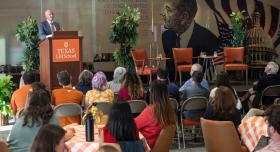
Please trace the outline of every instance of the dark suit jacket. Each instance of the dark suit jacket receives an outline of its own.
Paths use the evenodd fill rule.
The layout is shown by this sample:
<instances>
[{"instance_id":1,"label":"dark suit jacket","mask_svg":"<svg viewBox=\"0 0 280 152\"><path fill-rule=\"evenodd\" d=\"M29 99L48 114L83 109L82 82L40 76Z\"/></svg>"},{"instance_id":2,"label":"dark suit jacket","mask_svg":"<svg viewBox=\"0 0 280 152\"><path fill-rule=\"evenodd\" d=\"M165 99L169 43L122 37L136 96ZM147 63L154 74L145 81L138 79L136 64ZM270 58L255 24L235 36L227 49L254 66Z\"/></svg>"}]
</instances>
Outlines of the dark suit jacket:
<instances>
[{"instance_id":1,"label":"dark suit jacket","mask_svg":"<svg viewBox=\"0 0 280 152\"><path fill-rule=\"evenodd\" d=\"M188 47L193 48L193 55L194 57L199 56L200 52L205 52L206 50L208 54L213 54L213 52L218 50L219 46L219 41L217 37L215 35L205 28L196 23L195 23L191 37L187 46L180 46L183 47ZM175 32L171 30L166 30L162 35L162 41L165 54L167 58L172 58L173 60L172 48L176 48L176 42L177 36L176 32ZM175 61L171 60L167 60L167 65L169 72L169 77L170 81L174 81L175 66L173 62Z\"/></svg>"},{"instance_id":2,"label":"dark suit jacket","mask_svg":"<svg viewBox=\"0 0 280 152\"><path fill-rule=\"evenodd\" d=\"M280 85L280 75L276 74L268 74L270 75L266 75L261 78L260 79L258 83L252 88L256 91L262 91L267 87L273 85Z\"/></svg>"},{"instance_id":3,"label":"dark suit jacket","mask_svg":"<svg viewBox=\"0 0 280 152\"><path fill-rule=\"evenodd\" d=\"M48 35L52 34L50 25L49 24L46 20L41 22L40 22L38 27L39 29L39 36L41 40L45 39L47 35ZM60 31L61 30L60 26L58 22L55 22L53 23L56 29L56 31Z\"/></svg>"},{"instance_id":4,"label":"dark suit jacket","mask_svg":"<svg viewBox=\"0 0 280 152\"><path fill-rule=\"evenodd\" d=\"M252 104L254 108L259 108L261 95L264 89L269 86L274 85L280 85L280 75L276 74L268 74L270 75L266 75L261 78L260 79L258 83L253 88L256 92L255 97ZM275 98L278 98L276 97L263 97L262 104L268 107L273 104Z\"/></svg>"}]
</instances>

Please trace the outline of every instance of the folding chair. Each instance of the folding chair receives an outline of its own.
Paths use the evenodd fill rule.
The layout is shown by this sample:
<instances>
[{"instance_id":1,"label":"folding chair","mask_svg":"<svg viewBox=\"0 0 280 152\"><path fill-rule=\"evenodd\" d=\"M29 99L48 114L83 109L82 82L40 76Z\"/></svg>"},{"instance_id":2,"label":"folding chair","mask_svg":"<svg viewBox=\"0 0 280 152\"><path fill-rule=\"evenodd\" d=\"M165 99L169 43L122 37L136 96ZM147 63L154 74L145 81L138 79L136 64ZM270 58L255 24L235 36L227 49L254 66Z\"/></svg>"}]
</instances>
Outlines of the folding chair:
<instances>
[{"instance_id":1,"label":"folding chair","mask_svg":"<svg viewBox=\"0 0 280 152\"><path fill-rule=\"evenodd\" d=\"M183 144L185 149L185 135L184 130L185 132L184 126L191 126L195 127L196 126L200 126L200 119L196 120L192 120L185 118L184 117L184 111L202 110L205 110L206 108L208 99L204 97L192 97L187 99L183 102L180 112L181 128L183 139ZM192 130L191 130L192 132L194 131ZM194 134L196 134L195 132Z\"/></svg>"},{"instance_id":2,"label":"folding chair","mask_svg":"<svg viewBox=\"0 0 280 152\"><path fill-rule=\"evenodd\" d=\"M82 112L83 112L82 108L79 104L73 103L64 103L66 104L61 104L54 107L54 113L57 117L61 117L74 116L81 115L82 117Z\"/></svg>"},{"instance_id":3,"label":"folding chair","mask_svg":"<svg viewBox=\"0 0 280 152\"><path fill-rule=\"evenodd\" d=\"M142 100L130 100L126 101L128 102L131 109L131 111L134 117L136 117L145 109L147 105L146 101Z\"/></svg>"},{"instance_id":4,"label":"folding chair","mask_svg":"<svg viewBox=\"0 0 280 152\"><path fill-rule=\"evenodd\" d=\"M61 104L54 107L54 115L56 115L58 117L70 117L79 115L80 116L80 120L83 120L81 119L82 117L82 112L83 112L82 108L79 104L73 103L64 103L66 104ZM66 125L65 123L64 125Z\"/></svg>"},{"instance_id":5,"label":"folding chair","mask_svg":"<svg viewBox=\"0 0 280 152\"><path fill-rule=\"evenodd\" d=\"M110 102L97 102L93 103L96 104L97 109L101 111L103 114L108 115L109 115L110 112L113 104Z\"/></svg>"},{"instance_id":6,"label":"folding chair","mask_svg":"<svg viewBox=\"0 0 280 152\"><path fill-rule=\"evenodd\" d=\"M268 103L266 103L263 101L264 97L270 97L275 99L279 97L280 97L280 85L271 85L273 86L269 86L264 89L261 95L260 102L261 107L263 105L268 106L273 104L274 100L271 100L271 104L270 102ZM267 104L269 105L266 105Z\"/></svg>"},{"instance_id":7,"label":"folding chair","mask_svg":"<svg viewBox=\"0 0 280 152\"><path fill-rule=\"evenodd\" d=\"M171 102L172 107L174 110L176 114L176 115L178 119L178 111L179 107L178 102L177 100L173 98L169 98L170 104ZM177 119L176 122L176 129L177 137L176 137L178 141L177 140L178 144L178 149L180 149L181 148L180 143L180 131L178 130L180 130Z\"/></svg>"}]
</instances>

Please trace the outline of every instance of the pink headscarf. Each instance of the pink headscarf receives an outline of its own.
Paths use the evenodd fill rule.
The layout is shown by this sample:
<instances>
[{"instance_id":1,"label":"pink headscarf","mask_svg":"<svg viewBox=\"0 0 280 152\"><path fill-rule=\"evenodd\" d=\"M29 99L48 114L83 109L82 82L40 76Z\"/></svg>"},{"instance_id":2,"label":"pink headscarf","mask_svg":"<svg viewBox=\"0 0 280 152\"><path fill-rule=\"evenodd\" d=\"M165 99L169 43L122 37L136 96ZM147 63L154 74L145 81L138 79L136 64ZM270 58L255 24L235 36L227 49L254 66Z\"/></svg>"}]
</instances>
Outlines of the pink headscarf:
<instances>
[{"instance_id":1,"label":"pink headscarf","mask_svg":"<svg viewBox=\"0 0 280 152\"><path fill-rule=\"evenodd\" d=\"M107 88L107 82L106 75L102 72L100 71L96 73L95 74L92 79L92 87L97 90L102 91L106 90Z\"/></svg>"}]
</instances>

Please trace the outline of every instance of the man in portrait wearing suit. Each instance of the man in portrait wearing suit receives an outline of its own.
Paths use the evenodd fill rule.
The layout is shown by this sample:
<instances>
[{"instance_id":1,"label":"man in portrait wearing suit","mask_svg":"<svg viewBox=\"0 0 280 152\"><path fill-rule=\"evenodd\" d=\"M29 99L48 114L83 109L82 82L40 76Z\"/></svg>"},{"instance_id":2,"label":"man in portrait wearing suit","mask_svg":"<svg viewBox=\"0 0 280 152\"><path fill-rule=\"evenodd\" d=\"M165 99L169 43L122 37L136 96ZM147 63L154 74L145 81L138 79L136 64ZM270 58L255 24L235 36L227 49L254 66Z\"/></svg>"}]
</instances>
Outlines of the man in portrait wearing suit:
<instances>
[{"instance_id":1,"label":"man in portrait wearing suit","mask_svg":"<svg viewBox=\"0 0 280 152\"><path fill-rule=\"evenodd\" d=\"M164 6L163 11L161 14L165 23L164 22L164 26L167 30L163 32L162 37L162 41L165 54L167 58L173 58L172 48L187 48L185 47L193 48L193 57L199 56L200 52L204 52L211 53L217 50L219 45L219 41L217 37L207 29L196 23L194 20L197 10L197 5L196 0L164 0ZM173 59L171 60L167 60L167 67L169 71L169 77L170 81L174 81L175 67Z\"/></svg>"},{"instance_id":2,"label":"man in portrait wearing suit","mask_svg":"<svg viewBox=\"0 0 280 152\"><path fill-rule=\"evenodd\" d=\"M41 40L45 39L46 38L51 37L53 32L56 31L60 31L61 29L59 23L54 21L54 15L53 11L49 10L46 10L45 12L45 16L46 20L41 22L40 23L38 29L39 27L39 36Z\"/></svg>"}]
</instances>

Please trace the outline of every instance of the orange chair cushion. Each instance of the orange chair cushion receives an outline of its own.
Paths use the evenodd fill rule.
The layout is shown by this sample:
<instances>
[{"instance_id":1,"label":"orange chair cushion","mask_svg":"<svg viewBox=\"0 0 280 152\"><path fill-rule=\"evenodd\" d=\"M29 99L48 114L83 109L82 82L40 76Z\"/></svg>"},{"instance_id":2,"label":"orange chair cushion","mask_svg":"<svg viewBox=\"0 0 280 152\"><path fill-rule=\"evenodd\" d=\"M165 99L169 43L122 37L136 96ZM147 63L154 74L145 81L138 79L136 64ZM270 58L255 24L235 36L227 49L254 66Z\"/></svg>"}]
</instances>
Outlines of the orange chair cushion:
<instances>
[{"instance_id":1,"label":"orange chair cushion","mask_svg":"<svg viewBox=\"0 0 280 152\"><path fill-rule=\"evenodd\" d=\"M183 119L183 124L188 126L189 124L189 126L192 125L200 125L200 120L193 120L187 119Z\"/></svg>"},{"instance_id":2,"label":"orange chair cushion","mask_svg":"<svg viewBox=\"0 0 280 152\"><path fill-rule=\"evenodd\" d=\"M151 75L155 73L156 73L157 69L156 68L148 67L144 67L144 69L142 72L142 67L138 67L137 70L137 74L140 75Z\"/></svg>"},{"instance_id":3,"label":"orange chair cushion","mask_svg":"<svg viewBox=\"0 0 280 152\"><path fill-rule=\"evenodd\" d=\"M225 64L224 67L225 70L232 71L247 70L248 69L248 65L246 64Z\"/></svg>"},{"instance_id":4,"label":"orange chair cushion","mask_svg":"<svg viewBox=\"0 0 280 152\"><path fill-rule=\"evenodd\" d=\"M180 72L190 72L191 70L192 65L177 65L177 71Z\"/></svg>"}]
</instances>

